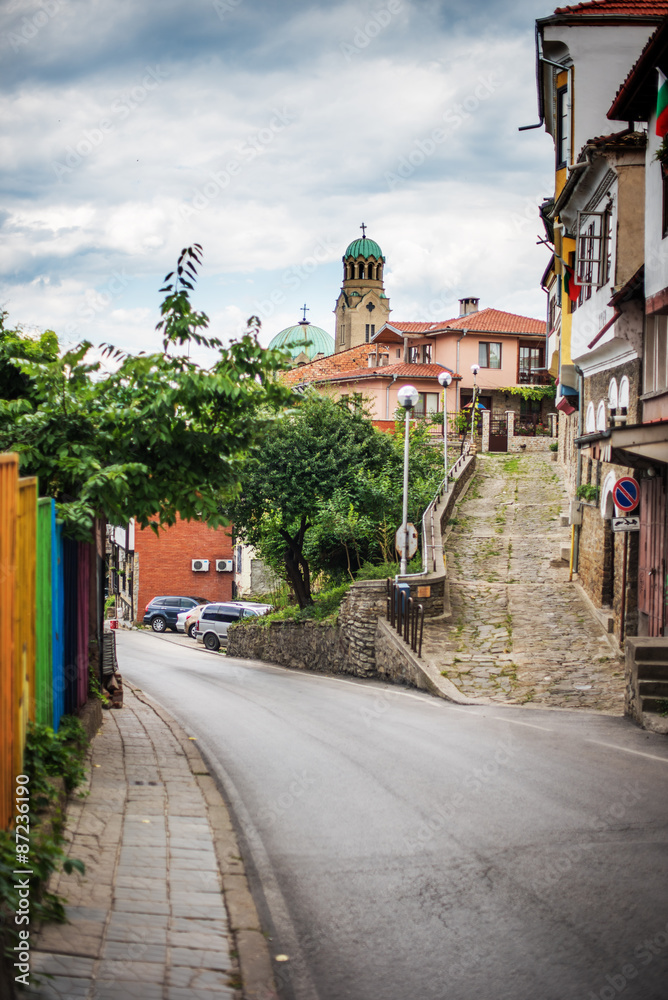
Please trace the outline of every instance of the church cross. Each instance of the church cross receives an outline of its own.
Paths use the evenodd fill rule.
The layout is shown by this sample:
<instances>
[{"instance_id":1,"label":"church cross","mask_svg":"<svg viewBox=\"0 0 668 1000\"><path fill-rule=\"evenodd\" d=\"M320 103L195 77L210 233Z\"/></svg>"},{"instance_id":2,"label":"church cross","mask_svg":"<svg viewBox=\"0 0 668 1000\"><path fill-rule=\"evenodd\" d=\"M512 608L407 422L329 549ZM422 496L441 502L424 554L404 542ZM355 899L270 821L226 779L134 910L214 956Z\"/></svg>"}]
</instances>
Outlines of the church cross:
<instances>
[{"instance_id":1,"label":"church cross","mask_svg":"<svg viewBox=\"0 0 668 1000\"><path fill-rule=\"evenodd\" d=\"M308 310L306 304L304 304L302 308L304 314L303 317L303 322L306 322L306 312L311 310L309 308Z\"/></svg>"},{"instance_id":2,"label":"church cross","mask_svg":"<svg viewBox=\"0 0 668 1000\"><path fill-rule=\"evenodd\" d=\"M363 233L363 238L365 238L366 232L365 234L366 227L367 229L366 224L363 223L360 227L362 229Z\"/></svg>"}]
</instances>

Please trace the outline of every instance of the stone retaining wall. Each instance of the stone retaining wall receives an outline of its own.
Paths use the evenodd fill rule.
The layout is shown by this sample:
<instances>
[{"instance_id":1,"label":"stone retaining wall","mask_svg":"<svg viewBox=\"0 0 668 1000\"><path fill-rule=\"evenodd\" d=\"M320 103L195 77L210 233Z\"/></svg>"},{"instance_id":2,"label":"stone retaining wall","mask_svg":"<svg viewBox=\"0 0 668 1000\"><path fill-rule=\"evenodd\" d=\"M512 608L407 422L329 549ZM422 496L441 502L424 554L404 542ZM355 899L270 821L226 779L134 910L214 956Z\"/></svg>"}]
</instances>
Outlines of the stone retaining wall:
<instances>
[{"instance_id":1,"label":"stone retaining wall","mask_svg":"<svg viewBox=\"0 0 668 1000\"><path fill-rule=\"evenodd\" d=\"M387 582L383 580L357 581L352 585L341 605L337 626L314 622L273 622L268 625L247 622L229 627L227 642L227 656L266 661L295 669L305 669L321 672L349 674L360 677L382 676L418 687L427 687L419 661L400 637L395 635L384 620L387 606ZM447 495L443 496L436 512L437 520L436 540L439 572L413 577L401 577L411 588L411 596L424 605L425 617L438 617L449 607L447 581L443 561L441 540L458 499L468 484L475 470L475 456L470 457ZM382 660L380 666L377 660L379 649ZM380 625L385 627L379 640Z\"/></svg>"}]
</instances>

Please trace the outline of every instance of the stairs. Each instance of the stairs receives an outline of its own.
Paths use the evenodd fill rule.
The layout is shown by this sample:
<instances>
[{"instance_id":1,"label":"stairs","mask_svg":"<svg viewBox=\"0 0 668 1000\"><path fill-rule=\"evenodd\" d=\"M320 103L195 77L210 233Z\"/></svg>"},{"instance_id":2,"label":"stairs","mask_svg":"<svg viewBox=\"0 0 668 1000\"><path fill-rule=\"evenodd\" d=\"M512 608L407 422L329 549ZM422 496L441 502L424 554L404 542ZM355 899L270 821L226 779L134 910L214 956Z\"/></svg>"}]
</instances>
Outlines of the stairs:
<instances>
[{"instance_id":1,"label":"stairs","mask_svg":"<svg viewBox=\"0 0 668 1000\"><path fill-rule=\"evenodd\" d=\"M668 637L662 638L628 637L626 644L626 713L630 715L645 728L668 733Z\"/></svg>"}]
</instances>

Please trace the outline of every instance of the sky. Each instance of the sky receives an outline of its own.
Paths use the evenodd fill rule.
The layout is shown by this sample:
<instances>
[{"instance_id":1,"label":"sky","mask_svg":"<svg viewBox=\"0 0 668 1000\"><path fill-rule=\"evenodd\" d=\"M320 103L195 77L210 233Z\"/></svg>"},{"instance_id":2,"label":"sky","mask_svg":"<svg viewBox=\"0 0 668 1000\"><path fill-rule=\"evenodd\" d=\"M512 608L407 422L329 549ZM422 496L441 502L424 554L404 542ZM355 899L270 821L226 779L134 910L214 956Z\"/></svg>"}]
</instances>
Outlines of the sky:
<instances>
[{"instance_id":1,"label":"sky","mask_svg":"<svg viewBox=\"0 0 668 1000\"><path fill-rule=\"evenodd\" d=\"M227 341L241 335L251 314L260 315L262 344L302 316L334 335L334 307L342 281L342 255L363 222L386 256L385 287L395 321L436 320L458 315L458 298L477 295L480 304L544 319L546 299L539 285L549 252L535 243L541 231L536 207L553 189L553 145L542 128L518 133L518 126L536 123L534 20L553 10L535 0L317 0L5 0L0 8L3 142L0 163L0 299L11 324L30 330L54 329L66 345L85 339L134 351L158 349L159 289L183 247L196 242L203 246L203 264L192 301L211 318L211 333Z\"/></svg>"}]
</instances>

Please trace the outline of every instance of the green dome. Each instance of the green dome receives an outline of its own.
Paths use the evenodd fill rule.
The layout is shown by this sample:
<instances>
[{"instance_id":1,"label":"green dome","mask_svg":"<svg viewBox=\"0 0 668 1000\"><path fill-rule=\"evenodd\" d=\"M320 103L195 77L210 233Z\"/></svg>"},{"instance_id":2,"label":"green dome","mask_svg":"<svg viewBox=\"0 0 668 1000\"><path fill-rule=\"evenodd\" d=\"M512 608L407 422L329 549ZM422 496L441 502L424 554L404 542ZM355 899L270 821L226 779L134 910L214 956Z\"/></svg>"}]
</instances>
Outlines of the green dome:
<instances>
[{"instance_id":1,"label":"green dome","mask_svg":"<svg viewBox=\"0 0 668 1000\"><path fill-rule=\"evenodd\" d=\"M279 332L271 341L269 345L269 349L280 349L288 351L293 359L297 357L302 353L306 353L311 360L318 354L328 356L334 353L334 340L327 332L316 326L304 322L300 322Z\"/></svg>"},{"instance_id":2,"label":"green dome","mask_svg":"<svg viewBox=\"0 0 668 1000\"><path fill-rule=\"evenodd\" d=\"M353 257L353 258L362 257L366 259L373 257L379 260L385 260L380 247L375 241L365 237L357 239L350 243L345 253L344 258Z\"/></svg>"}]
</instances>

